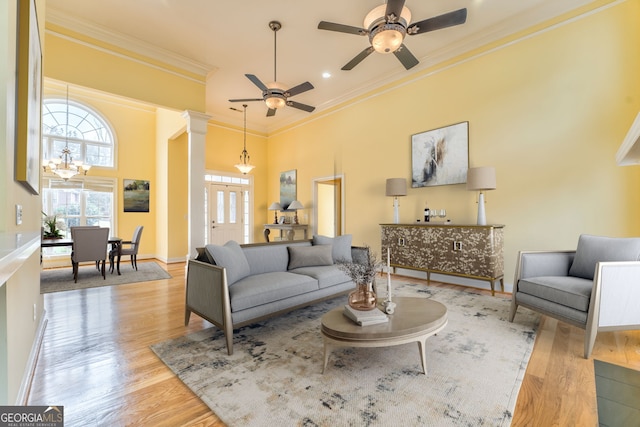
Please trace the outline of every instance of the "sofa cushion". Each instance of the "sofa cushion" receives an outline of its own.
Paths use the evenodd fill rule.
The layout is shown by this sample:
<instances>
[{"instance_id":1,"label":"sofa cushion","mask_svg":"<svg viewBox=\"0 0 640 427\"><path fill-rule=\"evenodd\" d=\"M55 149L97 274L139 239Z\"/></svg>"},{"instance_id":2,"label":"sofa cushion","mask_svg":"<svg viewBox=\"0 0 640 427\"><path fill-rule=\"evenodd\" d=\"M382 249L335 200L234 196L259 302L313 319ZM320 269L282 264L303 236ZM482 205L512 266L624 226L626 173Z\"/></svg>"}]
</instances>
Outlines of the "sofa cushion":
<instances>
[{"instance_id":1,"label":"sofa cushion","mask_svg":"<svg viewBox=\"0 0 640 427\"><path fill-rule=\"evenodd\" d=\"M280 271L281 272L287 271L289 258L287 246L304 246L309 247L312 245L307 241L300 241L298 242L291 242L288 244L280 244L279 242L267 244L254 245L242 247L250 267L251 275Z\"/></svg>"},{"instance_id":2,"label":"sofa cushion","mask_svg":"<svg viewBox=\"0 0 640 427\"><path fill-rule=\"evenodd\" d=\"M587 235L580 235L578 244L574 260L569 271L569 275L586 279L593 280L595 271L596 262L615 261L636 261L640 260L640 238L616 238Z\"/></svg>"},{"instance_id":3,"label":"sofa cushion","mask_svg":"<svg viewBox=\"0 0 640 427\"><path fill-rule=\"evenodd\" d=\"M317 280L318 284L321 289L352 281L349 277L335 265L329 266L319 266L303 267L290 270L290 272L309 276ZM354 285L353 284L355 290L355 283Z\"/></svg>"},{"instance_id":4,"label":"sofa cushion","mask_svg":"<svg viewBox=\"0 0 640 427\"><path fill-rule=\"evenodd\" d=\"M250 274L250 267L242 249L238 243L234 241L229 241L223 246L210 244L205 246L206 249L214 260L216 265L226 268L227 281L228 285L232 285L239 280L246 277Z\"/></svg>"},{"instance_id":5,"label":"sofa cushion","mask_svg":"<svg viewBox=\"0 0 640 427\"><path fill-rule=\"evenodd\" d=\"M351 246L352 244L352 235L351 234L334 237L330 237L318 235L313 235L313 245L332 245L332 255L334 263L339 261L352 262Z\"/></svg>"},{"instance_id":6,"label":"sofa cushion","mask_svg":"<svg viewBox=\"0 0 640 427\"><path fill-rule=\"evenodd\" d=\"M333 265L332 250L332 245L318 245L316 246L311 246L303 247L291 246L287 247L289 256L288 269L290 270L295 269L300 267L319 266Z\"/></svg>"},{"instance_id":7,"label":"sofa cushion","mask_svg":"<svg viewBox=\"0 0 640 427\"><path fill-rule=\"evenodd\" d=\"M254 307L309 292L318 290L318 282L311 277L303 275L286 272L271 272L256 275L252 275L238 281L229 289L231 309L234 312Z\"/></svg>"},{"instance_id":8,"label":"sofa cushion","mask_svg":"<svg viewBox=\"0 0 640 427\"><path fill-rule=\"evenodd\" d=\"M593 282L592 280L570 276L545 276L522 279L518 283L518 292L531 295L536 297L563 305L578 310L586 312L589 306Z\"/></svg>"}]
</instances>

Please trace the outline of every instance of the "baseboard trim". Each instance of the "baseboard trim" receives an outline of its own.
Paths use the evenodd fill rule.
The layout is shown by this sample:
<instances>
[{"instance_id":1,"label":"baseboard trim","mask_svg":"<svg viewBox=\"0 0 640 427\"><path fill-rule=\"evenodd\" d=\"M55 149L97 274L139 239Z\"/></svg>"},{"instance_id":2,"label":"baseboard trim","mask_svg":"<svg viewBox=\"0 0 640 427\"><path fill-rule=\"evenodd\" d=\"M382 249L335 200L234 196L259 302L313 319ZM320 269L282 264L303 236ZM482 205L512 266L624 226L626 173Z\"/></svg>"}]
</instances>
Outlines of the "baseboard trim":
<instances>
[{"instance_id":1,"label":"baseboard trim","mask_svg":"<svg viewBox=\"0 0 640 427\"><path fill-rule=\"evenodd\" d=\"M46 310L43 310L42 316L38 326L29 356L23 377L16 399L15 405L22 406L28 405L27 403L36 367L48 320L46 316Z\"/></svg>"}]
</instances>

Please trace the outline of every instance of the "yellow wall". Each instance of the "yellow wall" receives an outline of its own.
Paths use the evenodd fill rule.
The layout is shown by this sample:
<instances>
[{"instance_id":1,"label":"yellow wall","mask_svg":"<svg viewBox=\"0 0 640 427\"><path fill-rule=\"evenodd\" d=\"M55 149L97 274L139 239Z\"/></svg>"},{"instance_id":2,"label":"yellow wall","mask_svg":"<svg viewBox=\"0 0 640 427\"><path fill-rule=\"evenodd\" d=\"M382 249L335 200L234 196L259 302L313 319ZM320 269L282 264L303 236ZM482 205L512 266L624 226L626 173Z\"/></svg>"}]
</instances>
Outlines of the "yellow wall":
<instances>
[{"instance_id":1,"label":"yellow wall","mask_svg":"<svg viewBox=\"0 0 640 427\"><path fill-rule=\"evenodd\" d=\"M159 108L156 115L156 155L155 160L156 168L155 191L156 199L155 207L156 225L156 257L166 262L172 261L169 255L169 243L167 238L170 234L171 230L169 220L169 206L171 202L169 195L169 176L167 172L169 165L169 146L176 137L184 133L186 129L186 123L180 112L177 112ZM181 255L181 261L186 252Z\"/></svg>"},{"instance_id":2,"label":"yellow wall","mask_svg":"<svg viewBox=\"0 0 640 427\"><path fill-rule=\"evenodd\" d=\"M168 178L168 196L169 202L167 210L168 220L168 232L166 237L168 245L168 259L174 259L185 260L185 256L189 253L188 244L188 169L187 165L188 155L188 133L183 133L173 140L169 141L168 150L169 168L166 170Z\"/></svg>"},{"instance_id":3,"label":"yellow wall","mask_svg":"<svg viewBox=\"0 0 640 427\"><path fill-rule=\"evenodd\" d=\"M384 197L385 179L391 177L411 177L411 135L462 121L470 121L469 166L496 166L498 189L487 193L487 218L489 222L505 224L505 248L506 282L512 282L516 253L520 249L574 248L580 233L589 233L616 236L640 235L637 213L640 207L640 168L622 168L615 165L615 154L640 107L640 1L630 0L594 14L444 68L425 71L421 79L269 137L268 200L277 198L279 171L298 169L298 198L306 206L311 204L311 179L344 172L346 181L346 231L353 234L355 244L368 244L380 251L380 223L393 221L392 199ZM407 197L400 199L400 222L412 222L419 218L427 200L431 208L447 208L449 218L457 223L475 223L476 207L474 194L466 191L464 185L409 189Z\"/></svg>"},{"instance_id":4,"label":"yellow wall","mask_svg":"<svg viewBox=\"0 0 640 427\"><path fill-rule=\"evenodd\" d=\"M51 54L44 57L45 75L48 77L154 104L178 110L205 111L205 77L193 75L185 72L179 73L173 68L140 56L79 35L60 27L47 23L46 45Z\"/></svg>"}]
</instances>

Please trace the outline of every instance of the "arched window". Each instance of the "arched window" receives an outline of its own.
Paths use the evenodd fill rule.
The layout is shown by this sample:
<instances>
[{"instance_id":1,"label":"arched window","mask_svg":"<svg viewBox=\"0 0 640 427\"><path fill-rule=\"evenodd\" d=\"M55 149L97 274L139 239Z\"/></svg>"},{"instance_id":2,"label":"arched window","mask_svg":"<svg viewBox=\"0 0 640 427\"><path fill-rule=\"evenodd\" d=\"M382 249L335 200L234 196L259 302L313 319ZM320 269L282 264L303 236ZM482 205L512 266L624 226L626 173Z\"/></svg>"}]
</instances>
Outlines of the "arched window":
<instances>
[{"instance_id":1,"label":"arched window","mask_svg":"<svg viewBox=\"0 0 640 427\"><path fill-rule=\"evenodd\" d=\"M43 160L58 157L67 143L73 160L79 160L95 167L114 167L115 148L114 135L109 125L98 113L83 105L73 101L52 98L43 101L42 114Z\"/></svg>"},{"instance_id":2,"label":"arched window","mask_svg":"<svg viewBox=\"0 0 640 427\"><path fill-rule=\"evenodd\" d=\"M42 174L42 212L49 216L55 215L58 220L64 222L63 233L64 237L70 237L70 228L76 226L94 225L110 228L112 236L116 234L116 214L115 210L116 190L116 179L98 176L100 168L115 168L115 154L116 150L114 133L106 120L99 113L84 105L63 99L50 98L43 101L42 116L43 159L51 159L59 156L67 143L73 159L93 166L87 175L77 175L66 181L52 173ZM59 262L68 263L68 247L48 248L42 253L49 266Z\"/></svg>"}]
</instances>

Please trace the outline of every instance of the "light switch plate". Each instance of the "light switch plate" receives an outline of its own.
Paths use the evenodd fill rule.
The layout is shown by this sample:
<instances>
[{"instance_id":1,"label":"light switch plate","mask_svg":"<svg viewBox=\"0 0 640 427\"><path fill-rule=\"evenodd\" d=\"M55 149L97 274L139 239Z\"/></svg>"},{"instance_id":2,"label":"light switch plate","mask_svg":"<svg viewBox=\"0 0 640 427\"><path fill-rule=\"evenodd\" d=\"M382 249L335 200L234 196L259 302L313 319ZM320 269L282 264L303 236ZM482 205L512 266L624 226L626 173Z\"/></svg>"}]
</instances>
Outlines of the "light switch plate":
<instances>
[{"instance_id":1,"label":"light switch plate","mask_svg":"<svg viewBox=\"0 0 640 427\"><path fill-rule=\"evenodd\" d=\"M18 204L16 204L16 225L21 225L22 223L22 215L23 213L22 206Z\"/></svg>"}]
</instances>

